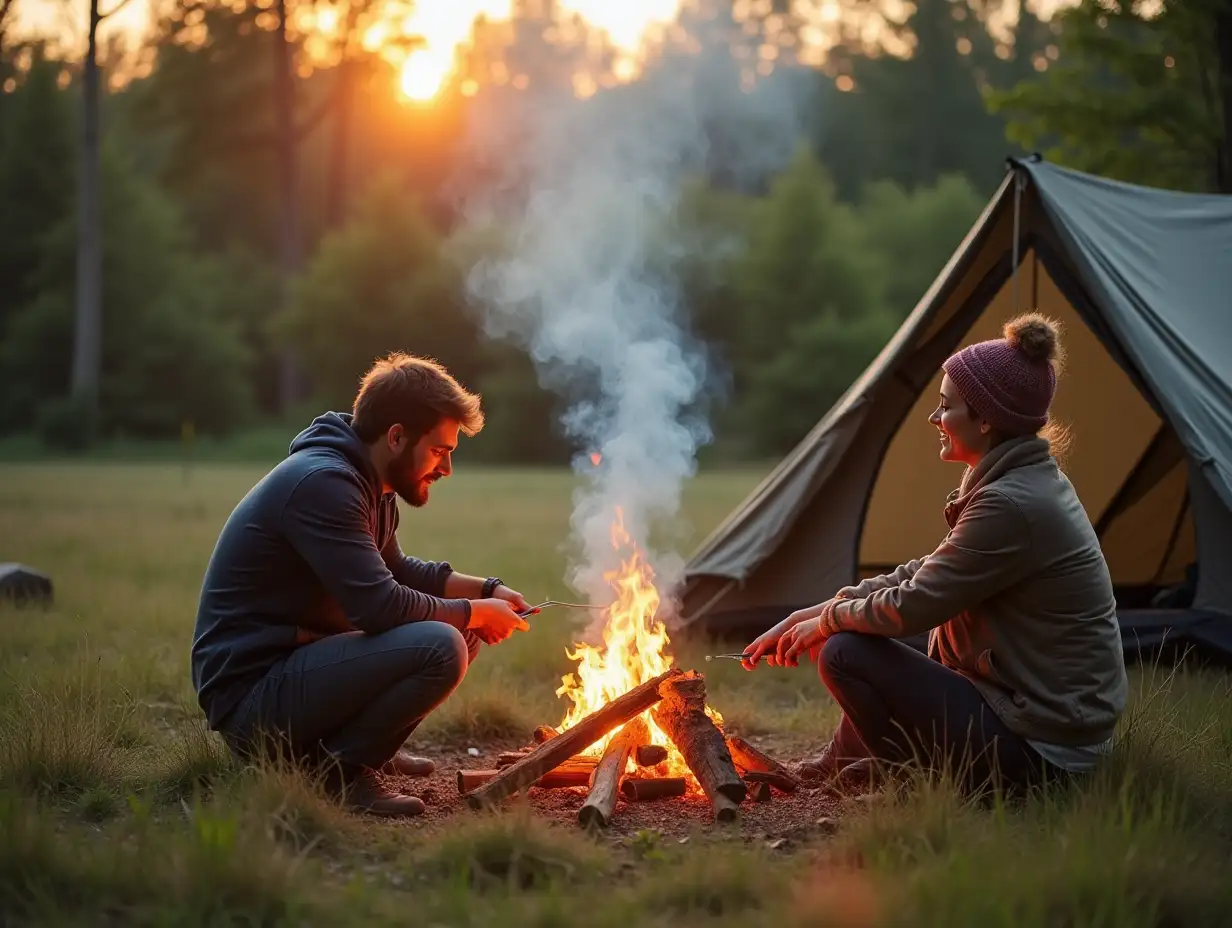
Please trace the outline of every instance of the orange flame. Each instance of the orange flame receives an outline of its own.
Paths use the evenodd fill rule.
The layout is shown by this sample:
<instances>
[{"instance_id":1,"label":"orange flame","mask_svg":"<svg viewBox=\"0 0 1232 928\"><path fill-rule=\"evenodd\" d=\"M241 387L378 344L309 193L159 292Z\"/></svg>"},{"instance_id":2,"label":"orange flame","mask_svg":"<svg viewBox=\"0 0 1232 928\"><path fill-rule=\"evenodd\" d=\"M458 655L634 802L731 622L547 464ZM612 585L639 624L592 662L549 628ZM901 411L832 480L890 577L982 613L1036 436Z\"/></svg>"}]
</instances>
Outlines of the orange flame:
<instances>
[{"instance_id":1,"label":"orange flame","mask_svg":"<svg viewBox=\"0 0 1232 928\"><path fill-rule=\"evenodd\" d=\"M611 532L613 546L622 553L620 569L604 573L604 578L614 589L616 598L606 611L606 621L600 645L577 644L568 657L579 662L576 671L563 677L556 695L568 697L572 704L557 730L565 731L593 712L647 680L669 670L673 663L666 627L656 616L661 598L654 584L654 572L624 528L622 511L618 508ZM654 720L648 709L643 715L650 732L650 742L667 747L668 759L649 772L656 776L684 777L691 791L699 791L700 787L678 750ZM585 754L599 756L615 735L615 730L585 750ZM723 720L718 712L707 706L707 714L720 726Z\"/></svg>"},{"instance_id":2,"label":"orange flame","mask_svg":"<svg viewBox=\"0 0 1232 928\"><path fill-rule=\"evenodd\" d=\"M591 462L593 466L598 467L601 463L602 459L602 455L598 452L592 452L589 456Z\"/></svg>"}]
</instances>

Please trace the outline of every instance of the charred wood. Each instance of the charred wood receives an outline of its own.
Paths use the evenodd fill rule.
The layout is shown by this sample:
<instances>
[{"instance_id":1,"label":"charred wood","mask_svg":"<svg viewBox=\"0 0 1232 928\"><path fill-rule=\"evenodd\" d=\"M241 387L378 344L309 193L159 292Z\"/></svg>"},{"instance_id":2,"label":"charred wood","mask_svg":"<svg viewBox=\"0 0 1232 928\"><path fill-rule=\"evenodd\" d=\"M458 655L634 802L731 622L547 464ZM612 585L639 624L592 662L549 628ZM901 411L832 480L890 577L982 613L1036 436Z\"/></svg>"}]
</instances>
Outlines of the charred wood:
<instances>
[{"instance_id":1,"label":"charred wood","mask_svg":"<svg viewBox=\"0 0 1232 928\"><path fill-rule=\"evenodd\" d=\"M608 827L614 812L618 793L631 753L650 735L644 719L637 717L626 724L610 741L592 775L588 797L578 814L578 822L585 827Z\"/></svg>"},{"instance_id":2,"label":"charred wood","mask_svg":"<svg viewBox=\"0 0 1232 928\"><path fill-rule=\"evenodd\" d=\"M518 761L500 770L497 775L466 795L468 804L475 809L481 809L498 802L528 786L569 758L593 744L607 734L653 706L662 699L660 687L675 678L685 676L681 670L672 669L641 684L587 716L571 728L541 744Z\"/></svg>"}]
</instances>

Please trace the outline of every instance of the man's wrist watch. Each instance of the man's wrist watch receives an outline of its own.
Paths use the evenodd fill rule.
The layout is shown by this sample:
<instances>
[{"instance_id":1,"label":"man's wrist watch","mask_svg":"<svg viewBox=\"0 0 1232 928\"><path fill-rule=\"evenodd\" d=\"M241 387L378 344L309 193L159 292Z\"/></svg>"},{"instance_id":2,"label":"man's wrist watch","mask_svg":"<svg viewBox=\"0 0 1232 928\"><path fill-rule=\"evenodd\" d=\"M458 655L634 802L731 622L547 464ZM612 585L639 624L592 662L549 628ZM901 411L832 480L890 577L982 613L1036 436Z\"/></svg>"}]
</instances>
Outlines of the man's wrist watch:
<instances>
[{"instance_id":1,"label":"man's wrist watch","mask_svg":"<svg viewBox=\"0 0 1232 928\"><path fill-rule=\"evenodd\" d=\"M485 579L482 588L480 598L485 599L492 597L496 588L501 585L503 585L503 581L497 577L489 577Z\"/></svg>"}]
</instances>

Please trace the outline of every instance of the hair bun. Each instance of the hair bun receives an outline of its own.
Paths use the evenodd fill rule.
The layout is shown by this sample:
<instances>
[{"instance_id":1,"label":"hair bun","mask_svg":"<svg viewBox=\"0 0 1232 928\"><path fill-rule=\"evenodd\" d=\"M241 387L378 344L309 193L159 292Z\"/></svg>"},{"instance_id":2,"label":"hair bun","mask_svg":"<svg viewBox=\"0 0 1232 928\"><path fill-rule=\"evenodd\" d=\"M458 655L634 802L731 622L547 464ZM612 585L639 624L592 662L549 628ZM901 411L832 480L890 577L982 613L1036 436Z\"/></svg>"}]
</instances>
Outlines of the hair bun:
<instances>
[{"instance_id":1,"label":"hair bun","mask_svg":"<svg viewBox=\"0 0 1232 928\"><path fill-rule=\"evenodd\" d=\"M1010 321L1004 326L1003 335L1010 345L1017 348L1033 363L1043 363L1055 360L1058 354L1058 326L1040 313L1027 313Z\"/></svg>"}]
</instances>

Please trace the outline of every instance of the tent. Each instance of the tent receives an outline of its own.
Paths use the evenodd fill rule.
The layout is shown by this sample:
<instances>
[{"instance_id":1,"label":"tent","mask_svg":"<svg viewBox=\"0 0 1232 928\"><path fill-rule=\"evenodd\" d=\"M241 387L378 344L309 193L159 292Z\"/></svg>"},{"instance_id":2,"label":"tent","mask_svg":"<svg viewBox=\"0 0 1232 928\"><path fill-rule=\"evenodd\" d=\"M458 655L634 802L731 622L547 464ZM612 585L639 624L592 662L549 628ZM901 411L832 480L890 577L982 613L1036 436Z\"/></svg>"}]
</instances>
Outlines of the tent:
<instances>
[{"instance_id":1,"label":"tent","mask_svg":"<svg viewBox=\"0 0 1232 928\"><path fill-rule=\"evenodd\" d=\"M1061 323L1067 359L1054 402L1054 417L1069 428L1073 443L1063 463L1099 534L1115 585L1126 652L1176 642L1232 660L1232 197L1154 190L1066 169L1034 157L1010 160L1003 182L937 278L884 349L810 432L708 537L687 564L682 599L673 622L678 633L749 639L796 609L825 600L838 588L932 551L947 532L941 508L961 477L961 465L939 461L937 432L927 419L936 404L944 359L967 343L999 336L1005 321L1019 312L1037 309Z\"/></svg>"}]
</instances>

